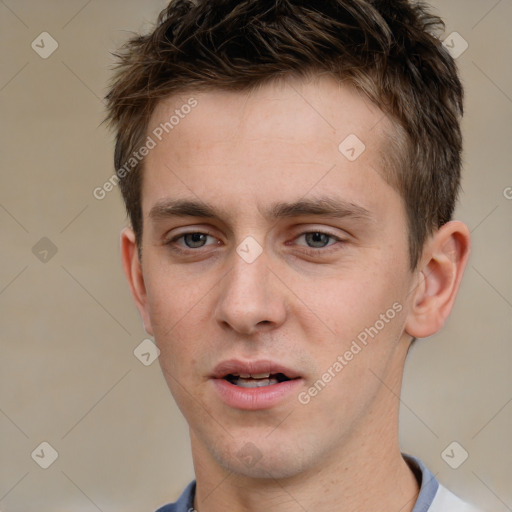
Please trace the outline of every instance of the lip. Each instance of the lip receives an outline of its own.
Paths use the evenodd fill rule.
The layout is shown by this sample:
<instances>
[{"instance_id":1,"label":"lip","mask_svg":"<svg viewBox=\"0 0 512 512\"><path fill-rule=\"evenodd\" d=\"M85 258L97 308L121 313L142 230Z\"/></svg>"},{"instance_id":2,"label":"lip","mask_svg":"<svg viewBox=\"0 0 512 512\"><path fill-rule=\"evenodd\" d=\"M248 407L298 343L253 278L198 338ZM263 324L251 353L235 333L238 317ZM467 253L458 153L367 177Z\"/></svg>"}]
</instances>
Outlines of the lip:
<instances>
[{"instance_id":1,"label":"lip","mask_svg":"<svg viewBox=\"0 0 512 512\"><path fill-rule=\"evenodd\" d=\"M219 363L215 368L210 378L219 397L228 406L236 409L249 410L258 410L269 409L277 405L301 385L304 381L297 372L281 364L268 360L251 361L230 360ZM237 386L224 379L227 374L259 374L268 373L272 374L281 373L286 375L290 380L267 386L251 388L245 388Z\"/></svg>"},{"instance_id":2,"label":"lip","mask_svg":"<svg viewBox=\"0 0 512 512\"><path fill-rule=\"evenodd\" d=\"M211 378L223 379L227 374L253 374L268 373L272 374L281 373L285 374L289 379L294 379L301 376L296 371L278 363L269 360L245 361L231 359L220 363L215 367L212 373Z\"/></svg>"}]
</instances>

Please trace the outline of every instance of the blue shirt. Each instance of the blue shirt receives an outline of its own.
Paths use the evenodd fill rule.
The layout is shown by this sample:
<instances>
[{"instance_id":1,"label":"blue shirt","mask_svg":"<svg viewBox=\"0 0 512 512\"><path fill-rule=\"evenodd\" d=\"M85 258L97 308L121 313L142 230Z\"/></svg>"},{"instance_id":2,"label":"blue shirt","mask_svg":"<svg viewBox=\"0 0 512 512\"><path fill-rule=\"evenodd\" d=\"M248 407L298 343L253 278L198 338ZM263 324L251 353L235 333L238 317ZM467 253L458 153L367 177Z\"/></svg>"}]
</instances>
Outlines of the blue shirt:
<instances>
[{"instance_id":1,"label":"blue shirt","mask_svg":"<svg viewBox=\"0 0 512 512\"><path fill-rule=\"evenodd\" d=\"M416 502L412 512L478 512L476 509L462 501L441 485L434 476L419 459L404 454L404 458L415 475L420 486L420 491ZM196 482L192 481L185 489L177 502L173 504L169 504L160 508L155 512L195 512L194 505Z\"/></svg>"}]
</instances>

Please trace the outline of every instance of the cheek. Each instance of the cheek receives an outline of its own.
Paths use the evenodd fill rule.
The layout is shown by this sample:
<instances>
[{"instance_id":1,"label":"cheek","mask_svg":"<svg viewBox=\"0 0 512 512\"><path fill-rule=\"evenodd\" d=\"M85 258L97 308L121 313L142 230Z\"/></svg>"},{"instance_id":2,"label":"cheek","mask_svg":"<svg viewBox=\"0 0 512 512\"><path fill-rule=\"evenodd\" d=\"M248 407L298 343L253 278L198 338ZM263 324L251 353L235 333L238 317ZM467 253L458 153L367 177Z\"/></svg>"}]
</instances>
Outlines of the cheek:
<instances>
[{"instance_id":1,"label":"cheek","mask_svg":"<svg viewBox=\"0 0 512 512\"><path fill-rule=\"evenodd\" d=\"M351 424L356 424L371 406L382 387L381 379L395 366L399 352L397 348L404 322L405 312L400 300L392 301L393 294L375 290L355 289L355 285L347 288L333 288L332 292L338 292L329 302L324 295L325 306L332 309L324 312L332 319L336 319L332 327L337 334L319 338L317 346L313 345L314 340L309 340L309 349L316 360L316 369L301 396L301 404L309 400L309 404L303 405L306 411L327 429L331 428L335 430L349 418Z\"/></svg>"},{"instance_id":2,"label":"cheek","mask_svg":"<svg viewBox=\"0 0 512 512\"><path fill-rule=\"evenodd\" d=\"M374 268L354 269L329 278L320 279L313 282L305 280L296 282L297 295L304 298L302 303L297 302L297 306L303 310L303 314L296 311L296 317L303 320L302 328L312 330L312 319L326 338L336 340L340 349L363 332L376 324L379 331L388 331L391 324L398 316L397 306L393 307L394 303L399 303L403 299L404 277L400 277L384 270L375 271Z\"/></svg>"},{"instance_id":3,"label":"cheek","mask_svg":"<svg viewBox=\"0 0 512 512\"><path fill-rule=\"evenodd\" d=\"M196 356L205 351L203 345L208 346L208 340L205 336L205 322L209 321L208 311L211 311L209 291L211 287L204 280L179 278L170 271L164 272L154 272L149 275L146 284L148 311L156 343L161 352L160 361L163 371L177 378L186 371L189 375L195 372Z\"/></svg>"},{"instance_id":4,"label":"cheek","mask_svg":"<svg viewBox=\"0 0 512 512\"><path fill-rule=\"evenodd\" d=\"M189 275L178 267L166 266L157 261L153 261L148 256L147 267L148 271L145 277L149 314L155 331L161 333L168 333L178 327L181 323L190 322L192 317L196 319L204 306L204 302L212 285L205 279Z\"/></svg>"}]
</instances>

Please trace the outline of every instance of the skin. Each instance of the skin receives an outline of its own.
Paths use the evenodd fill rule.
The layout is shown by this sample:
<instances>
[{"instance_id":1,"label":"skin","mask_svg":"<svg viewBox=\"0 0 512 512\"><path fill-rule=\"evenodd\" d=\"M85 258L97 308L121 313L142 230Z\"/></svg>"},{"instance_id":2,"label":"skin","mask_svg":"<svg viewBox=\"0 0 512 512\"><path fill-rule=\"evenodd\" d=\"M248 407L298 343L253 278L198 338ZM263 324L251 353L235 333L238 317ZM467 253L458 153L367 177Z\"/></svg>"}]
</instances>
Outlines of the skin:
<instances>
[{"instance_id":1,"label":"skin","mask_svg":"<svg viewBox=\"0 0 512 512\"><path fill-rule=\"evenodd\" d=\"M140 261L133 231L126 227L121 238L123 266L147 332L154 336L161 353L159 360L170 390L189 424L197 485L195 508L201 512L234 511L412 511L419 485L401 456L398 441L398 408L403 369L411 338L430 336L441 328L452 307L469 251L469 232L463 223L452 221L433 234L425 244L422 258L415 271L410 271L405 210L401 196L386 182L381 162L383 132L393 128L380 110L354 89L324 76L307 81L295 79L266 85L249 92L208 91L174 97L160 103L150 120L148 133L193 96L199 105L146 156L142 190L143 232ZM220 399L209 376L217 363L232 358L246 360L271 359L297 371L302 379L298 391L307 391L351 345L359 333L375 324L397 302L402 310L307 404L300 403L295 392L271 409L252 411L231 408ZM356 211L342 217L309 213L276 218L267 214L274 204L327 198ZM170 215L169 203L181 199L206 203L218 212L216 217ZM352 163L337 148L349 134L355 134L367 147ZM248 264L235 250L250 235L264 250L254 262ZM238 453L248 446L260 459L249 465ZM186 233L205 233L194 246ZM331 237L308 235L319 231Z\"/></svg>"}]
</instances>

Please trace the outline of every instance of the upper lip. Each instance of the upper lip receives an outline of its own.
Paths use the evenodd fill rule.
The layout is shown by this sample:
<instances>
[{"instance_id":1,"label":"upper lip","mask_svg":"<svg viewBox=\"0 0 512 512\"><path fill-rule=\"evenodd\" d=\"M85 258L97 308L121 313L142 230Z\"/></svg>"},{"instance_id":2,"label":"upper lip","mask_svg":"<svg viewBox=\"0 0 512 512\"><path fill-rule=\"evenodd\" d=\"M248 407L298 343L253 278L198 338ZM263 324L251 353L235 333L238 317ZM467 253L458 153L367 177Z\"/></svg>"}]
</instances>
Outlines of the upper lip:
<instances>
[{"instance_id":1,"label":"upper lip","mask_svg":"<svg viewBox=\"0 0 512 512\"><path fill-rule=\"evenodd\" d=\"M268 373L269 375L281 373L290 379L294 379L301 376L296 371L281 364L270 360L245 361L233 359L220 362L214 369L210 378L223 378L229 375L242 375L240 374L256 375Z\"/></svg>"}]
</instances>

